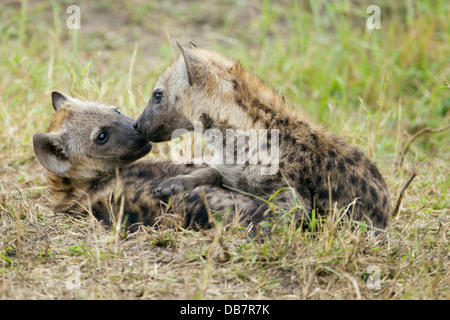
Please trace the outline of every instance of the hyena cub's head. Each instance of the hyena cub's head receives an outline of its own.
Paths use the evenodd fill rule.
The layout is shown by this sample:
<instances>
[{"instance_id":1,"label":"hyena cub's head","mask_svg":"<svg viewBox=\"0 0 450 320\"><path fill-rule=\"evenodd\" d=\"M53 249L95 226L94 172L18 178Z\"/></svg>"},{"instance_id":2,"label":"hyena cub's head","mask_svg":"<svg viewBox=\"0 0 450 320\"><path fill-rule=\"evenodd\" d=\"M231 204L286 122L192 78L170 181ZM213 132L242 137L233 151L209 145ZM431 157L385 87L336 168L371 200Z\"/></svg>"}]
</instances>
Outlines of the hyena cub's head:
<instances>
[{"instance_id":1,"label":"hyena cub's head","mask_svg":"<svg viewBox=\"0 0 450 320\"><path fill-rule=\"evenodd\" d=\"M42 166L52 173L59 176L76 179L91 179L108 172L114 172L116 167L120 167L144 156L151 150L152 144L133 129L133 120L120 112L117 107L104 105L93 102L81 101L58 92L52 92L52 104L55 111L51 120L47 133L36 133L33 137L33 145L35 154Z\"/></svg>"},{"instance_id":2,"label":"hyena cub's head","mask_svg":"<svg viewBox=\"0 0 450 320\"><path fill-rule=\"evenodd\" d=\"M144 111L140 116L135 124L135 128L146 135L152 142L169 141L177 136L173 133L178 129L193 130L195 121L201 121L204 130L218 125L234 128L250 128L253 122L246 109L239 105L245 98L242 88L244 83L250 75L242 70L240 64L229 60L217 53L199 48L191 41L188 49L177 43L182 55L168 67L155 84L150 100Z\"/></svg>"}]
</instances>

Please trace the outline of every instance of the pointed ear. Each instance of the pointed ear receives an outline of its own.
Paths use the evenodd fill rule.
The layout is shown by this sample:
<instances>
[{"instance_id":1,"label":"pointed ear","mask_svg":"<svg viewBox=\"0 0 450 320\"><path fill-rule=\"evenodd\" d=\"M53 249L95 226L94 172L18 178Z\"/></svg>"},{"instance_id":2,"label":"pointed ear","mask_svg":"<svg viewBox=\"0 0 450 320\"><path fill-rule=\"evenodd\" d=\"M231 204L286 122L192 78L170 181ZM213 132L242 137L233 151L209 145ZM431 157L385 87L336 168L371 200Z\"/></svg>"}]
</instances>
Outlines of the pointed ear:
<instances>
[{"instance_id":1,"label":"pointed ear","mask_svg":"<svg viewBox=\"0 0 450 320\"><path fill-rule=\"evenodd\" d=\"M38 160L44 168L53 173L59 175L64 173L71 168L71 164L67 157L65 153L64 147L61 142L57 134L51 133L36 133L33 137L33 144L34 152Z\"/></svg>"},{"instance_id":2,"label":"pointed ear","mask_svg":"<svg viewBox=\"0 0 450 320\"><path fill-rule=\"evenodd\" d=\"M65 106L67 101L68 102L71 98L69 96L57 91L53 91L51 94L52 98L52 105L55 111L56 111Z\"/></svg>"},{"instance_id":3,"label":"pointed ear","mask_svg":"<svg viewBox=\"0 0 450 320\"><path fill-rule=\"evenodd\" d=\"M200 72L202 67L202 65L201 61L192 51L185 48L177 41L177 45L181 51L186 66L186 70L189 84L192 87L194 83L196 78L198 78Z\"/></svg>"}]
</instances>

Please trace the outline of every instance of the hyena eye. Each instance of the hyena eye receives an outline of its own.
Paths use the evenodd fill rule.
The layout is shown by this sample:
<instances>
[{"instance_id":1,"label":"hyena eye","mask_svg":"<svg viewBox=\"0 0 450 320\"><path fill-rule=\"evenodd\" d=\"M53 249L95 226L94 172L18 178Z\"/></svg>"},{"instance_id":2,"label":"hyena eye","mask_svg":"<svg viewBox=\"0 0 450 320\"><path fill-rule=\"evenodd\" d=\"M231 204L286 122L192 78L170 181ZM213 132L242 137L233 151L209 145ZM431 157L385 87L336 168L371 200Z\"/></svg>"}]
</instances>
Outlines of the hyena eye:
<instances>
[{"instance_id":1,"label":"hyena eye","mask_svg":"<svg viewBox=\"0 0 450 320\"><path fill-rule=\"evenodd\" d=\"M116 111L119 115L123 115L123 113L118 109L116 109Z\"/></svg>"},{"instance_id":2,"label":"hyena eye","mask_svg":"<svg viewBox=\"0 0 450 320\"><path fill-rule=\"evenodd\" d=\"M96 140L96 143L99 144L103 144L108 140L109 134L108 132L101 132L98 136Z\"/></svg>"},{"instance_id":3,"label":"hyena eye","mask_svg":"<svg viewBox=\"0 0 450 320\"><path fill-rule=\"evenodd\" d=\"M158 104L160 103L163 96L163 93L159 91L157 91L153 93L152 101L153 103Z\"/></svg>"}]
</instances>

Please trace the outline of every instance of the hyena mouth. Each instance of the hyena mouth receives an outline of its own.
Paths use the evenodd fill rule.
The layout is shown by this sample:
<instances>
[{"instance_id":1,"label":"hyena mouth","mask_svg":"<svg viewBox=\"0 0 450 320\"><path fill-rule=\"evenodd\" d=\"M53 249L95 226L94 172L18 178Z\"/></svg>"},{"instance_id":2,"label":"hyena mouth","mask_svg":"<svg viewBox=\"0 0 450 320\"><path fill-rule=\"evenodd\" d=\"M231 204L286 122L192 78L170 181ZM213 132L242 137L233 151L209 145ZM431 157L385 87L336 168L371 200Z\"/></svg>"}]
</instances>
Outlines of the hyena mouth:
<instances>
[{"instance_id":1,"label":"hyena mouth","mask_svg":"<svg viewBox=\"0 0 450 320\"><path fill-rule=\"evenodd\" d=\"M149 142L139 149L133 152L131 152L121 157L121 160L128 162L132 162L141 158L148 154L151 150L153 145L152 142Z\"/></svg>"},{"instance_id":2,"label":"hyena mouth","mask_svg":"<svg viewBox=\"0 0 450 320\"><path fill-rule=\"evenodd\" d=\"M144 128L144 130L143 135L149 140L155 142L161 142L166 141L169 139L163 137L167 130L165 130L165 126L166 125L162 124L150 131Z\"/></svg>"}]
</instances>

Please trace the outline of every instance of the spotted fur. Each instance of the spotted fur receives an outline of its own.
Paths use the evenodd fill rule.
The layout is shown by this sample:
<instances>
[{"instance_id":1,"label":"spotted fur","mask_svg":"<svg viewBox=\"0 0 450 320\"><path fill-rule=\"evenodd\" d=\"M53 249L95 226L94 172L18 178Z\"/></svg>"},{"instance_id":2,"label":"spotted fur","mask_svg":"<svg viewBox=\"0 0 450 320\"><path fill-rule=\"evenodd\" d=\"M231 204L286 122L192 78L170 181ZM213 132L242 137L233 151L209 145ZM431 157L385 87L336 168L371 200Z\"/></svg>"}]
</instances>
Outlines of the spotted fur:
<instances>
[{"instance_id":1,"label":"spotted fur","mask_svg":"<svg viewBox=\"0 0 450 320\"><path fill-rule=\"evenodd\" d=\"M188 49L178 44L182 52L182 56L171 64L160 77L154 87L151 100L135 124L136 129L143 133L152 141L165 141L170 139L173 131L180 128L192 130L194 121L202 121L204 129L215 128L223 131L227 129L277 129L279 133L279 171L274 175L264 175L260 174L261 164L223 164L214 166L222 175L224 183L253 194L268 198L278 190L289 185L295 189L305 209L298 215L308 220L313 209L321 215L326 215L335 208L341 209L354 219L366 222L378 228L386 228L390 213L390 200L387 186L375 164L361 151L312 121L301 110L286 103L284 98L266 85L259 78L244 70L239 62L234 62L214 52L199 48L192 44ZM288 209L292 207L294 200L291 190L286 190L277 194L276 200ZM163 93L160 101L154 99L156 93ZM247 146L250 153L252 146Z\"/></svg>"}]
</instances>

